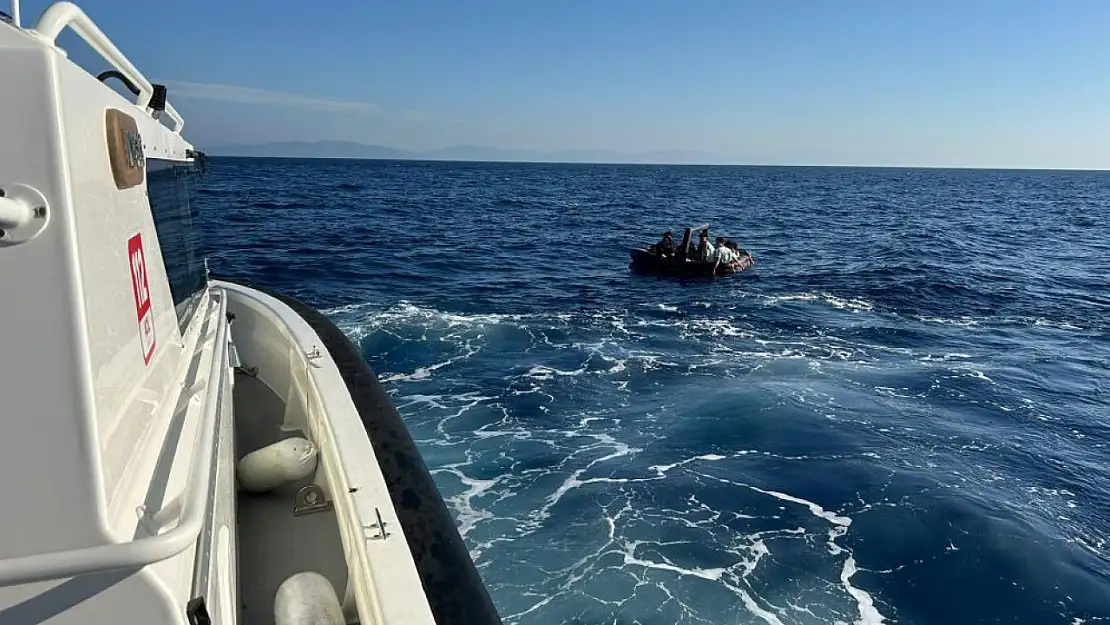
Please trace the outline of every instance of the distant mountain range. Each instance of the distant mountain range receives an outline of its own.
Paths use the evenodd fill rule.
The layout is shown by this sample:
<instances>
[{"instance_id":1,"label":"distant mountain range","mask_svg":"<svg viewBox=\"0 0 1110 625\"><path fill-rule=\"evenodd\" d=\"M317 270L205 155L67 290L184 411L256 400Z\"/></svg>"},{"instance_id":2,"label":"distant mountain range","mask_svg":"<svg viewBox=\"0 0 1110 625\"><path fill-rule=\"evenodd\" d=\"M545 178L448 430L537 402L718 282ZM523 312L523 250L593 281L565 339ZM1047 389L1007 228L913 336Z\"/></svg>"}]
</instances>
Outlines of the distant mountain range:
<instances>
[{"instance_id":1,"label":"distant mountain range","mask_svg":"<svg viewBox=\"0 0 1110 625\"><path fill-rule=\"evenodd\" d=\"M679 150L638 153L626 153L602 150L571 150L552 152L504 149L484 146L459 146L427 151L414 151L343 141L316 141L312 142L279 142L259 144L234 144L213 146L205 151L214 156L385 159L408 160L498 161L553 162L609 163L680 163L703 164L720 163L720 159L700 152Z\"/></svg>"}]
</instances>

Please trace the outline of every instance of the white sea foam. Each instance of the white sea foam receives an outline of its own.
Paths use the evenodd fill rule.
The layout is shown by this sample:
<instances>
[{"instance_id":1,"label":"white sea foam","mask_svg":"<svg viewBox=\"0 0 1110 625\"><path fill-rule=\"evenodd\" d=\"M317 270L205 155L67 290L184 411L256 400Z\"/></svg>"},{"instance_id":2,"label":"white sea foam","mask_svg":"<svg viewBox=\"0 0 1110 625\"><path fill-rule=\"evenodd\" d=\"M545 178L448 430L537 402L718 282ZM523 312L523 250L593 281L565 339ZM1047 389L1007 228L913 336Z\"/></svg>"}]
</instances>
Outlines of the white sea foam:
<instances>
[{"instance_id":1,"label":"white sea foam","mask_svg":"<svg viewBox=\"0 0 1110 625\"><path fill-rule=\"evenodd\" d=\"M764 301L768 305L775 305L786 302L820 302L838 309L850 310L856 312L866 312L871 311L875 308L871 303L859 298L841 298L827 293L819 292L817 293L805 293L775 296L767 296Z\"/></svg>"},{"instance_id":2,"label":"white sea foam","mask_svg":"<svg viewBox=\"0 0 1110 625\"><path fill-rule=\"evenodd\" d=\"M881 625L885 620L874 604L873 599L869 593L851 584L851 578L858 570L855 560L851 552L837 544L836 540L846 534L851 523L851 519L826 510L817 503L780 492L764 490L753 486L747 486L751 489L782 500L806 506L813 515L829 522L832 526L829 531L827 545L831 554L836 555L843 553L848 554L842 566L840 580L847 593L856 600L860 615L856 625Z\"/></svg>"},{"instance_id":3,"label":"white sea foam","mask_svg":"<svg viewBox=\"0 0 1110 625\"><path fill-rule=\"evenodd\" d=\"M584 549L548 574L551 586L513 607L511 620L539 621L558 610L564 596L580 599L603 580L631 575L636 580L629 598L597 598L613 610L650 586L682 608L689 622L700 622L698 606L684 603L685 584L706 584L733 595L755 621L784 624L800 618L867 625L882 625L890 618L869 592L852 584L861 565L842 539L852 527L853 512L836 512L766 482L757 487L714 475L744 475L732 463L826 461L836 457L723 448L638 467L634 457L669 431L672 412L642 403L653 391L643 385L647 375L700 377L724 381L728 375L742 376L798 406L838 420L829 427L855 427L894 438L907 430L885 421L855 415L833 384L852 384L851 392L889 398L882 405L902 407L960 376L994 385L996 376L976 349L954 350L889 347L836 336L836 329L801 335L767 330L743 315L720 316L726 307L689 314L689 307L666 304L632 311L615 309L532 315L448 314L412 304L401 304L376 313L350 306L336 312L348 325L385 333L390 344L420 344L420 353L433 355L387 375L399 407L433 447L451 461L437 467L437 480L445 480L446 499L481 566L499 566L516 542L537 550L535 539L563 525L568 510L585 526L596 521L595 543L558 545L556 551ZM780 503L785 511L715 509L692 497L686 507L657 503L652 493L666 493L671 481L686 487L692 478L699 484L714 480ZM797 540L817 565L812 574L830 585L794 590L804 595L775 596L764 589L761 573L798 548L777 552L780 540ZM656 527L659 534L688 532L730 560L701 562L656 540L642 526ZM765 298L765 305L807 302L853 313L875 312L871 303L816 292ZM903 451L885 448L845 453L842 457L898 467ZM919 387L897 376L867 378L904 365L935 379ZM453 384L475 373L495 382L469 397ZM1071 532L1075 546L1097 553L1103 548L1097 537ZM470 465L484 466L495 457L505 473L482 480ZM735 532L733 526L804 524L755 533ZM486 350L494 340L508 341L513 361ZM573 405L572 399L581 391L594 403ZM953 481L969 485L973 477L964 474ZM813 597L829 599L841 607L829 607ZM798 384L791 376L805 376L806 384ZM936 469L936 456L924 458ZM969 441L967 451L982 451Z\"/></svg>"},{"instance_id":4,"label":"white sea foam","mask_svg":"<svg viewBox=\"0 0 1110 625\"><path fill-rule=\"evenodd\" d=\"M562 370L552 367L538 365L533 367L524 375L539 380L549 380L555 377L560 376L566 377L571 376L577 376L587 372L584 366L574 370Z\"/></svg>"},{"instance_id":5,"label":"white sea foam","mask_svg":"<svg viewBox=\"0 0 1110 625\"><path fill-rule=\"evenodd\" d=\"M448 502L456 514L459 532L464 538L479 523L494 516L491 512L476 507L474 500L481 497L504 480L503 476L492 479L481 480L468 477L458 467L444 467L434 471L434 473L450 473L457 477L466 488L463 492L448 498Z\"/></svg>"}]
</instances>

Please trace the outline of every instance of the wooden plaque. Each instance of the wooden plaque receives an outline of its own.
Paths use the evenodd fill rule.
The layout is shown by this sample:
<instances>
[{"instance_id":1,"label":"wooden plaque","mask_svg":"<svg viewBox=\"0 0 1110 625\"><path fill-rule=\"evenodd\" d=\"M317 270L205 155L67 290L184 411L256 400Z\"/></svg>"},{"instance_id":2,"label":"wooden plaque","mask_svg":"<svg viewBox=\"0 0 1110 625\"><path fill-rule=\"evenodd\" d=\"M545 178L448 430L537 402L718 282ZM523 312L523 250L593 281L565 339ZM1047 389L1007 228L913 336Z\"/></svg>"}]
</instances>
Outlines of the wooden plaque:
<instances>
[{"instance_id":1,"label":"wooden plaque","mask_svg":"<svg viewBox=\"0 0 1110 625\"><path fill-rule=\"evenodd\" d=\"M143 153L143 143L134 118L120 110L108 109L105 117L107 142L110 164L117 189L123 190L143 183L145 174L145 159Z\"/></svg>"}]
</instances>

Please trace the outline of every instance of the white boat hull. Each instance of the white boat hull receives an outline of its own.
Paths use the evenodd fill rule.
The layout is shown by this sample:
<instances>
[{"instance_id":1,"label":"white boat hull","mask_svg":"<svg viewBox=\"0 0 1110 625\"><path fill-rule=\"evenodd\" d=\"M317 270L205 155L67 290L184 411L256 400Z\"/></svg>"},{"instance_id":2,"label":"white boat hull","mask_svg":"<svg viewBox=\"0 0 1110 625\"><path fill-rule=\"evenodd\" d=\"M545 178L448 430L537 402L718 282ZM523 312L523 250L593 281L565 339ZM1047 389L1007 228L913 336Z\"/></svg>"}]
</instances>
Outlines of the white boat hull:
<instances>
[{"instance_id":1,"label":"white boat hull","mask_svg":"<svg viewBox=\"0 0 1110 625\"><path fill-rule=\"evenodd\" d=\"M147 80L79 8L64 1L50 7L32 30L0 22L0 76L5 86L0 124L0 327L5 333L0 382L6 436L0 442L0 469L11 477L0 489L0 623L71 624L293 623L306 614L364 624L485 624L501 622L446 508L404 424L358 350L329 320L303 303L262 288L209 278L200 247L190 231L192 182L207 160L180 134L185 121L163 97L163 88ZM132 102L69 60L54 40L67 27L87 41L136 93Z\"/></svg>"}]
</instances>

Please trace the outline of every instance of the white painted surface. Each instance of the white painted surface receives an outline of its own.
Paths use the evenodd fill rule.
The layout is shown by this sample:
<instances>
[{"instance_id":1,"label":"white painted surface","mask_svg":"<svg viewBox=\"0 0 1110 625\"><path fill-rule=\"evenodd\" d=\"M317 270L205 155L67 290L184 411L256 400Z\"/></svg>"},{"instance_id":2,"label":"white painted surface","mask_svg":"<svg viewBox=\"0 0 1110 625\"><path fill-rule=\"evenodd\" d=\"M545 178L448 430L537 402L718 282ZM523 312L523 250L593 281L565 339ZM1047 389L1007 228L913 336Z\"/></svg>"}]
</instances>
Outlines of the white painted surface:
<instances>
[{"instance_id":1,"label":"white painted surface","mask_svg":"<svg viewBox=\"0 0 1110 625\"><path fill-rule=\"evenodd\" d=\"M185 623L184 605L193 594L196 537L206 526L216 416L230 420L230 406L214 391L229 385L222 298L206 298L183 338L179 330L144 185L120 191L115 187L108 159L104 112L112 107L135 118L147 158L185 160L190 145L136 104L126 100L67 59L64 52L30 31L0 27L0 64L4 86L0 109L0 188L27 188L41 196L49 218L33 240L0 240L0 326L19 329L5 339L0 384L6 435L0 442L0 469L15 477L0 486L0 496L9 503L0 510L0 623ZM155 322L156 351L149 365L144 363L131 284L127 239L142 232ZM55 23L82 23L83 35L103 36L87 19L71 14ZM233 495L225 480L221 517L234 519L227 505ZM64 579L76 573L120 566L125 569ZM143 506L148 517L140 526L137 511Z\"/></svg>"},{"instance_id":2,"label":"white painted surface","mask_svg":"<svg viewBox=\"0 0 1110 625\"><path fill-rule=\"evenodd\" d=\"M46 196L52 216L50 226L31 242L0 247L0 285L4 285L0 309L0 327L19 329L6 335L0 384L6 434L0 441L0 472L20 478L0 485L0 496L6 501L22 501L21 506L7 505L0 516L0 558L17 557L48 551L92 546L110 541L103 518L105 505L100 475L91 369L87 355L88 327L84 312L84 286L81 282L64 134L60 126L61 105L56 81L58 56L15 28L0 28L0 65L3 69L4 94L0 103L0 188L17 182L36 189Z\"/></svg>"},{"instance_id":3,"label":"white painted surface","mask_svg":"<svg viewBox=\"0 0 1110 625\"><path fill-rule=\"evenodd\" d=\"M172 502L174 512L166 522L157 523L158 527L140 528L140 535L133 540L78 550L57 551L25 557L0 560L0 585L59 578L85 572L160 561L179 553L189 546L199 533L204 514L204 498L210 482L209 468L214 460L212 449L219 423L219 394L215 390L226 374L226 348L219 343L226 342L226 323L220 323L225 308L221 297L206 311L212 331L198 347L203 374L200 378L183 377L189 384L184 390L185 401L182 413L186 422L182 429L184 434L174 456L190 456L190 463L173 462L169 487L165 496L145 510L159 522L165 519L156 513ZM175 482L185 488L174 494L172 487ZM144 493L149 485L135 480ZM172 474L175 470L180 474L175 481Z\"/></svg>"},{"instance_id":4,"label":"white painted surface","mask_svg":"<svg viewBox=\"0 0 1110 625\"><path fill-rule=\"evenodd\" d=\"M237 509L235 495L235 425L232 419L221 420L221 428L214 489L214 504L212 512L212 530L216 536L210 536L213 546L209 567L209 577L207 587L199 589L214 603L208 607L215 623L234 625L238 622L239 604ZM233 403L234 375L229 375L225 378L222 398L223 414L233 415ZM198 561L203 563L203 555L198 554Z\"/></svg>"},{"instance_id":5,"label":"white painted surface","mask_svg":"<svg viewBox=\"0 0 1110 625\"><path fill-rule=\"evenodd\" d=\"M214 592L210 592L208 596L215 596L219 598L218 613L219 623L234 623L236 619L237 606L235 589L237 582L233 575L232 560L232 544L231 531L227 525L221 525L217 532L215 557L216 561L214 585Z\"/></svg>"}]
</instances>

